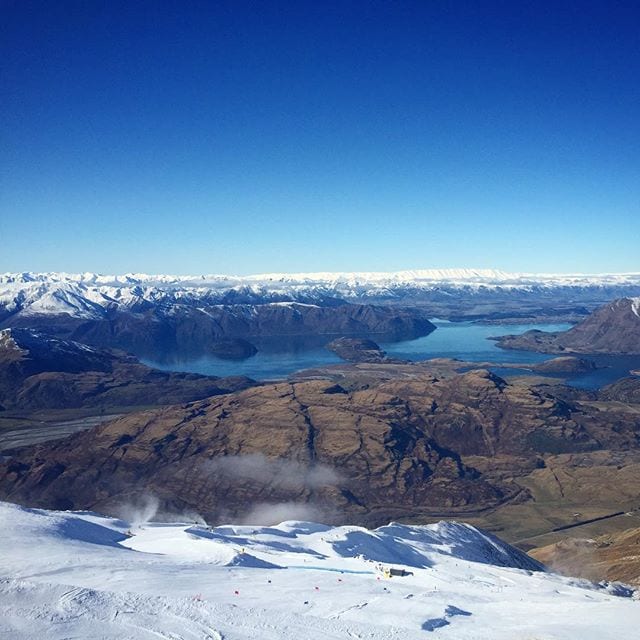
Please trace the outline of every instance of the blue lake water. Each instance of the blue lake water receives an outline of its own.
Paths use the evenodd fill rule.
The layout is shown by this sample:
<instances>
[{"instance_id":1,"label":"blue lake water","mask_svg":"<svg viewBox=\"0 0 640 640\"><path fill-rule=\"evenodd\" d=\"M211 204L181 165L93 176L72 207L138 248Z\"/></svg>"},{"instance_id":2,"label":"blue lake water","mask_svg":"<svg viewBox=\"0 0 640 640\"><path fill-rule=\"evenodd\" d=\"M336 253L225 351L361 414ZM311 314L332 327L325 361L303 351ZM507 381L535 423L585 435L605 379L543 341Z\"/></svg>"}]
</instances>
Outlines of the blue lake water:
<instances>
[{"instance_id":1,"label":"blue lake water","mask_svg":"<svg viewBox=\"0 0 640 640\"><path fill-rule=\"evenodd\" d=\"M186 371L208 375L221 376L243 375L258 380L268 380L281 379L296 371L331 364L337 364L343 361L323 346L309 346L306 342L289 340L286 344L282 344L280 349L253 341L259 349L258 353L251 357L243 360L229 360L207 355L191 359L164 361L142 360L145 364L160 369L174 371Z\"/></svg>"},{"instance_id":2,"label":"blue lake water","mask_svg":"<svg viewBox=\"0 0 640 640\"><path fill-rule=\"evenodd\" d=\"M431 321L436 325L437 329L429 335L415 340L392 343L384 343L380 345L390 356L411 360L423 360L428 358L443 357L474 361L486 361L512 363L524 363L539 362L548 359L548 355L531 352L504 350L498 347L490 337L512 334L520 334L532 329L538 329L544 331L564 331L572 326L566 323L548 324L530 324L486 325L469 322L452 322L436 319Z\"/></svg>"},{"instance_id":3,"label":"blue lake water","mask_svg":"<svg viewBox=\"0 0 640 640\"><path fill-rule=\"evenodd\" d=\"M531 352L500 349L489 337L508 334L519 334L531 329L547 331L563 331L572 326L565 323L537 324L484 325L468 322L452 322L441 320L434 320L437 329L427 336L413 340L379 344L390 356L415 361L438 357L456 358L476 362L489 361L499 363L531 363L540 362L555 356ZM344 362L324 347L324 343L333 339L328 336L311 340L307 338L297 338L259 341L255 343L259 350L256 355L244 360L227 360L208 355L196 358L165 360L161 361L145 360L146 364L165 370L184 371L218 376L243 375L259 380L281 379L299 370ZM585 374L573 375L566 379L568 383L584 388L596 388L627 375L631 368L640 368L640 357L584 356L596 361L603 368ZM497 375L515 375L528 372L496 368Z\"/></svg>"}]
</instances>

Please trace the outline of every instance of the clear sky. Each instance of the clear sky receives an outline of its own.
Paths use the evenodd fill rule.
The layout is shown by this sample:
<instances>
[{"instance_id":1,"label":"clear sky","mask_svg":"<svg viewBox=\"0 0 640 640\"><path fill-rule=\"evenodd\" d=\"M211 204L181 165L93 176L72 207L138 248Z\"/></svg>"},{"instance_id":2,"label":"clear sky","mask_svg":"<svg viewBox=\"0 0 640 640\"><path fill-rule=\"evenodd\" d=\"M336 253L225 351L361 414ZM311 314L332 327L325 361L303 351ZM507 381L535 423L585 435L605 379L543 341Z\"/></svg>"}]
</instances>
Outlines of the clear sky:
<instances>
[{"instance_id":1,"label":"clear sky","mask_svg":"<svg viewBox=\"0 0 640 640\"><path fill-rule=\"evenodd\" d=\"M488 267L519 271L640 271L640 4L636 1L385 1L145 2L0 0L0 271L38 270L246 274L266 271L377 270L440 267Z\"/></svg>"}]
</instances>

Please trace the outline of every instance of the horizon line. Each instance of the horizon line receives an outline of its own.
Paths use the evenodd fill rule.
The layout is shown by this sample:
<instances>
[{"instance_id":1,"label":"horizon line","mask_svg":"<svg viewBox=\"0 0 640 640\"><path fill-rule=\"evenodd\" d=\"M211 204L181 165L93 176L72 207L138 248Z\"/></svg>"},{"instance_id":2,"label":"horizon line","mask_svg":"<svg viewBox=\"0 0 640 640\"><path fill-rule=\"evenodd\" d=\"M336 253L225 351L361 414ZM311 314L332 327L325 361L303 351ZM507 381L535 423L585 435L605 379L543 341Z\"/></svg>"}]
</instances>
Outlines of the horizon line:
<instances>
[{"instance_id":1,"label":"horizon line","mask_svg":"<svg viewBox=\"0 0 640 640\"><path fill-rule=\"evenodd\" d=\"M304 279L335 280L342 277L369 278L381 279L390 278L424 279L428 280L474 278L475 279L552 278L625 277L635 276L640 278L640 271L594 272L551 272L511 271L489 268L458 267L460 268L425 268L384 271L375 270L369 271L291 271L254 273L243 275L228 273L155 273L140 271L130 271L122 273L109 273L94 271L66 271L62 270L36 271L5 271L0 273L0 278L15 277L32 277L37 278L57 276L62 278L81 281L96 278L117 280L121 278L142 279L156 279L160 278L182 280L215 279L243 280Z\"/></svg>"}]
</instances>

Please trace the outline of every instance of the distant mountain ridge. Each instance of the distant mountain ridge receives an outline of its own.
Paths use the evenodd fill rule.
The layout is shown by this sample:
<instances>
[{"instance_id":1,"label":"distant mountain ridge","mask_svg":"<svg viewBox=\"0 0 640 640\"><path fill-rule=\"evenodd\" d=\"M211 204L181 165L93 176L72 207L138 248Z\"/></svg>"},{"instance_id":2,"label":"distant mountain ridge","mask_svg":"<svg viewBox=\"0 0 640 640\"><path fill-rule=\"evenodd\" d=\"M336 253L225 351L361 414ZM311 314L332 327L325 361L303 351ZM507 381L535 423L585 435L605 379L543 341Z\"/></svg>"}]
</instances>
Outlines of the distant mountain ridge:
<instances>
[{"instance_id":1,"label":"distant mountain ridge","mask_svg":"<svg viewBox=\"0 0 640 640\"><path fill-rule=\"evenodd\" d=\"M115 309L141 313L152 307L177 305L198 308L212 305L261 304L294 302L332 307L341 302L429 303L437 310L439 305L461 305L466 308L487 303L531 305L535 308L553 303L558 307L565 302L574 308L584 305L591 308L615 298L640 295L640 273L587 275L583 274L515 274L489 269L433 269L392 272L316 273L284 274L279 273L243 276L210 275L188 276L132 274L114 275L22 272L0 274L0 322L12 315L54 315L62 313L78 318L96 319Z\"/></svg>"},{"instance_id":2,"label":"distant mountain ridge","mask_svg":"<svg viewBox=\"0 0 640 640\"><path fill-rule=\"evenodd\" d=\"M250 348L252 339L269 338L284 342L294 337L319 341L321 345L338 335L378 335L389 340L411 339L426 335L436 328L422 310L367 304L351 304L340 301L329 301L323 305L294 302L282 302L259 304L218 304L196 296L176 296L161 291L155 299L134 295L103 299L103 304L63 288L50 290L31 302L22 298L17 299L14 308L0 306L0 327L25 327L38 329L52 336L102 347L123 349L137 355L156 358L162 354L200 355L218 353L220 345L242 341Z\"/></svg>"},{"instance_id":3,"label":"distant mountain ridge","mask_svg":"<svg viewBox=\"0 0 640 640\"><path fill-rule=\"evenodd\" d=\"M17 410L21 412L56 409L85 408L105 409L118 407L183 403L247 388L256 383L243 376L223 378L188 373L166 372L153 369L141 363L134 357L122 352L91 347L77 342L56 339L32 329L14 328L0 330L0 413L4 410Z\"/></svg>"},{"instance_id":4,"label":"distant mountain ridge","mask_svg":"<svg viewBox=\"0 0 640 640\"><path fill-rule=\"evenodd\" d=\"M547 274L513 273L490 269L426 269L392 272L353 272L275 273L242 276L222 275L155 275L132 273L121 275L103 275L89 272L80 274L23 272L0 274L0 302L6 304L11 293L24 292L22 301L27 302L30 294L38 299L51 290L87 291L89 301L102 304L106 301L124 303L140 297L157 295L158 291L172 291L178 297L184 297L187 293L210 300L218 296L221 304L225 302L225 295L233 291L267 301L293 301L306 298L321 299L325 297L349 298L393 296L394 291L446 288L498 288L503 289L619 287L640 288L640 273L604 274Z\"/></svg>"},{"instance_id":5,"label":"distant mountain ridge","mask_svg":"<svg viewBox=\"0 0 640 640\"><path fill-rule=\"evenodd\" d=\"M501 347L509 349L520 349L550 353L575 353L640 354L640 297L618 299L597 309L579 324L564 332L545 332L533 330L520 335L503 336L497 340Z\"/></svg>"}]
</instances>

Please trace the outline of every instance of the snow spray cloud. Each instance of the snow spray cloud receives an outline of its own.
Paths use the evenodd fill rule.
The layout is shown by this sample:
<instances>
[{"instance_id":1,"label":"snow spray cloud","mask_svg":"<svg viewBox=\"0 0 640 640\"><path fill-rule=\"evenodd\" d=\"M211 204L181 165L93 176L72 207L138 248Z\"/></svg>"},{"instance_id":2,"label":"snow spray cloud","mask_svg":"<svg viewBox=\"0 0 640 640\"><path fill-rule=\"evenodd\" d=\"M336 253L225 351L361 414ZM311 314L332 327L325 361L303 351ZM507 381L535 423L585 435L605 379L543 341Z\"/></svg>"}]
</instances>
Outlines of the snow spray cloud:
<instances>
[{"instance_id":1,"label":"snow spray cloud","mask_svg":"<svg viewBox=\"0 0 640 640\"><path fill-rule=\"evenodd\" d=\"M341 480L339 474L329 466L321 464L308 465L295 461L279 458L270 459L260 453L255 454L222 456L205 463L208 471L233 481L238 480L248 480L277 489L315 489L325 486L337 485Z\"/></svg>"},{"instance_id":2,"label":"snow spray cloud","mask_svg":"<svg viewBox=\"0 0 640 640\"><path fill-rule=\"evenodd\" d=\"M140 496L137 500L132 502L123 504L117 509L119 516L130 523L134 527L139 527L151 521L157 515L159 506L159 501L157 497L148 494Z\"/></svg>"},{"instance_id":3,"label":"snow spray cloud","mask_svg":"<svg viewBox=\"0 0 640 640\"><path fill-rule=\"evenodd\" d=\"M183 523L203 525L208 525L205 519L201 514L196 511L190 510L181 510L179 513L162 511L158 512L156 520L168 523Z\"/></svg>"},{"instance_id":4,"label":"snow spray cloud","mask_svg":"<svg viewBox=\"0 0 640 640\"><path fill-rule=\"evenodd\" d=\"M124 520L129 522L132 528L138 528L152 521L157 521L171 523L192 523L206 525L205 519L198 512L191 510L183 510L179 512L171 511L167 511L160 508L160 500L155 496L151 494L145 494L132 501L119 506L117 510L118 516Z\"/></svg>"}]
</instances>

